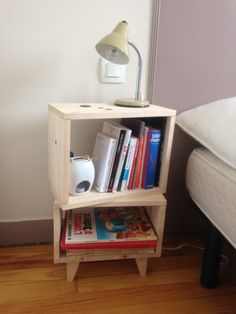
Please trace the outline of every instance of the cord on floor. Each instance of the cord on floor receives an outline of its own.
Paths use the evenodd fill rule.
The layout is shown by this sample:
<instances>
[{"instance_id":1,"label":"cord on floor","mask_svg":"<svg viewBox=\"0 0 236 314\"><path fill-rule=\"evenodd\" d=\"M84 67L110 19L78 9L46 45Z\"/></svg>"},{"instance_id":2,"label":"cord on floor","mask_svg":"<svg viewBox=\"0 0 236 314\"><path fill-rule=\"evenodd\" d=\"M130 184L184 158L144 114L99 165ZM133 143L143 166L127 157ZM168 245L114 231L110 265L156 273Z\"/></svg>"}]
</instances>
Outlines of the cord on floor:
<instances>
[{"instance_id":1,"label":"cord on floor","mask_svg":"<svg viewBox=\"0 0 236 314\"><path fill-rule=\"evenodd\" d=\"M175 247L164 247L161 249L168 251L173 251L178 250L184 247L189 247L201 250L203 251L204 249L204 247L199 246L188 243L183 243ZM222 260L225 260L221 262L220 265L225 266L229 265L230 261L228 257L226 255L222 254L221 255Z\"/></svg>"}]
</instances>

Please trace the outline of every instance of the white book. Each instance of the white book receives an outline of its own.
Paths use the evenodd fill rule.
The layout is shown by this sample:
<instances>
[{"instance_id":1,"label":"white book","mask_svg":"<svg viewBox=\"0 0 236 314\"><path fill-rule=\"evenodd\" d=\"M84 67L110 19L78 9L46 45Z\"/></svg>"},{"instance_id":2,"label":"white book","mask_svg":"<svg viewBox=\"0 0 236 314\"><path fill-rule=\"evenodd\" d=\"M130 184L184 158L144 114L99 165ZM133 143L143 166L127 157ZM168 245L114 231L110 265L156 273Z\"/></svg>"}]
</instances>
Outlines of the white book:
<instances>
[{"instance_id":1,"label":"white book","mask_svg":"<svg viewBox=\"0 0 236 314\"><path fill-rule=\"evenodd\" d=\"M135 150L137 141L137 138L132 136L131 135L129 147L126 160L125 163L123 177L121 183L121 191L125 191L127 188L128 182L130 175L131 171L131 167L134 157Z\"/></svg>"},{"instance_id":2,"label":"white book","mask_svg":"<svg viewBox=\"0 0 236 314\"><path fill-rule=\"evenodd\" d=\"M116 149L117 140L109 135L99 132L97 135L93 153L94 160L95 174L94 186L97 191L102 192L106 192L107 190L109 181L114 160Z\"/></svg>"},{"instance_id":3,"label":"white book","mask_svg":"<svg viewBox=\"0 0 236 314\"><path fill-rule=\"evenodd\" d=\"M118 123L105 121L103 125L103 132L104 132L111 135L116 137L118 141L120 136L121 132L125 132L125 134L122 143L121 151L117 165L115 174L110 174L114 176L114 181L112 187L112 192L116 192L117 190L118 185L123 166L126 154L128 149L128 145L132 131L126 127ZM117 143L117 144L119 148L119 143Z\"/></svg>"}]
</instances>

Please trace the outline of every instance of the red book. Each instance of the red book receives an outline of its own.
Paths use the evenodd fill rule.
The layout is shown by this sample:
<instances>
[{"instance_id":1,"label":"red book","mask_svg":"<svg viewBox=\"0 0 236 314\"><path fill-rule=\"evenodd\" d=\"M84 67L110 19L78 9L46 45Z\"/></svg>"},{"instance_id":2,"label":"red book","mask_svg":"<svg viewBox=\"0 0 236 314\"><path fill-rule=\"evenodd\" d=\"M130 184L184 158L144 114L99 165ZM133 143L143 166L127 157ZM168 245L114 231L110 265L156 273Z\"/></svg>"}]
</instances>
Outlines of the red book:
<instances>
[{"instance_id":1,"label":"red book","mask_svg":"<svg viewBox=\"0 0 236 314\"><path fill-rule=\"evenodd\" d=\"M141 172L142 160L143 153L144 139L144 134L143 134L140 139L139 150L137 158L136 167L135 179L134 180L133 188L138 188L139 186L139 181Z\"/></svg>"},{"instance_id":2,"label":"red book","mask_svg":"<svg viewBox=\"0 0 236 314\"><path fill-rule=\"evenodd\" d=\"M131 170L130 178L128 184L128 189L132 189L133 185L134 178L136 165L137 161L139 146L139 138L137 138L136 146L135 149L134 158L132 163Z\"/></svg>"},{"instance_id":3,"label":"red book","mask_svg":"<svg viewBox=\"0 0 236 314\"><path fill-rule=\"evenodd\" d=\"M62 231L60 246L61 250L78 249L128 248L155 248L157 243L157 238L154 230L144 208L133 207L121 208L112 207L110 208L91 208L75 209L67 212L64 227Z\"/></svg>"},{"instance_id":4,"label":"red book","mask_svg":"<svg viewBox=\"0 0 236 314\"><path fill-rule=\"evenodd\" d=\"M137 177L137 181L139 181L140 174L142 161L142 154L141 156L142 150L141 152L143 145L142 143L143 141L142 137L143 138L145 123L144 121L134 118L123 118L121 121L121 123L127 127L132 130L132 135L137 137L138 139L139 137L139 144L136 162L134 170L134 175L132 183L133 183L132 188L138 187L139 182L135 182Z\"/></svg>"},{"instance_id":5,"label":"red book","mask_svg":"<svg viewBox=\"0 0 236 314\"><path fill-rule=\"evenodd\" d=\"M143 165L143 172L142 176L141 187L144 188L144 183L146 175L147 166L148 158L148 154L150 142L150 129L149 127L147 137L147 141L145 151L145 157Z\"/></svg>"}]
</instances>

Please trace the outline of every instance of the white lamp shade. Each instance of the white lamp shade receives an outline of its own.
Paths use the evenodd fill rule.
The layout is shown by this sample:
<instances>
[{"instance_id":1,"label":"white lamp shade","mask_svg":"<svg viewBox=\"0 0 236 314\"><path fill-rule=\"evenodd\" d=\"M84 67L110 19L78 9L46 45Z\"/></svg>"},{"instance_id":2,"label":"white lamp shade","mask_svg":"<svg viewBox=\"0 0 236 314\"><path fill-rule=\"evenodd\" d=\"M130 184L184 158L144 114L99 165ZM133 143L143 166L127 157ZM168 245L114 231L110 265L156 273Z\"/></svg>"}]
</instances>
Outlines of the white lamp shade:
<instances>
[{"instance_id":1,"label":"white lamp shade","mask_svg":"<svg viewBox=\"0 0 236 314\"><path fill-rule=\"evenodd\" d=\"M129 61L128 35L128 23L122 20L110 34L106 36L97 43L96 48L97 52L104 58L109 61L116 64L127 64Z\"/></svg>"}]
</instances>

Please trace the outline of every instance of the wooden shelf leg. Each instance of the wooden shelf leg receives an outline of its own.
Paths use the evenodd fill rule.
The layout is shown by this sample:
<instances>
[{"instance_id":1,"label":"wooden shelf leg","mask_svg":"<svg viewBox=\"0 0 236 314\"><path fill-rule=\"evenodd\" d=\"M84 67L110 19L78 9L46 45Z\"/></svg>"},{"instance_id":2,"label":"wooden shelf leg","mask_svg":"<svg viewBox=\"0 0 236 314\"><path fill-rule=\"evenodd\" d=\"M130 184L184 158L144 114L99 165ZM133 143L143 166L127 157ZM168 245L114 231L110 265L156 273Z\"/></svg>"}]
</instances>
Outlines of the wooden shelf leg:
<instances>
[{"instance_id":1,"label":"wooden shelf leg","mask_svg":"<svg viewBox=\"0 0 236 314\"><path fill-rule=\"evenodd\" d=\"M71 263L67 263L67 280L68 282L72 282L76 274L77 270L79 266L79 262L69 262Z\"/></svg>"},{"instance_id":2,"label":"wooden shelf leg","mask_svg":"<svg viewBox=\"0 0 236 314\"><path fill-rule=\"evenodd\" d=\"M148 262L148 258L146 257L139 257L141 258L136 258L136 262L140 275L145 277L146 275L147 268Z\"/></svg>"}]
</instances>

